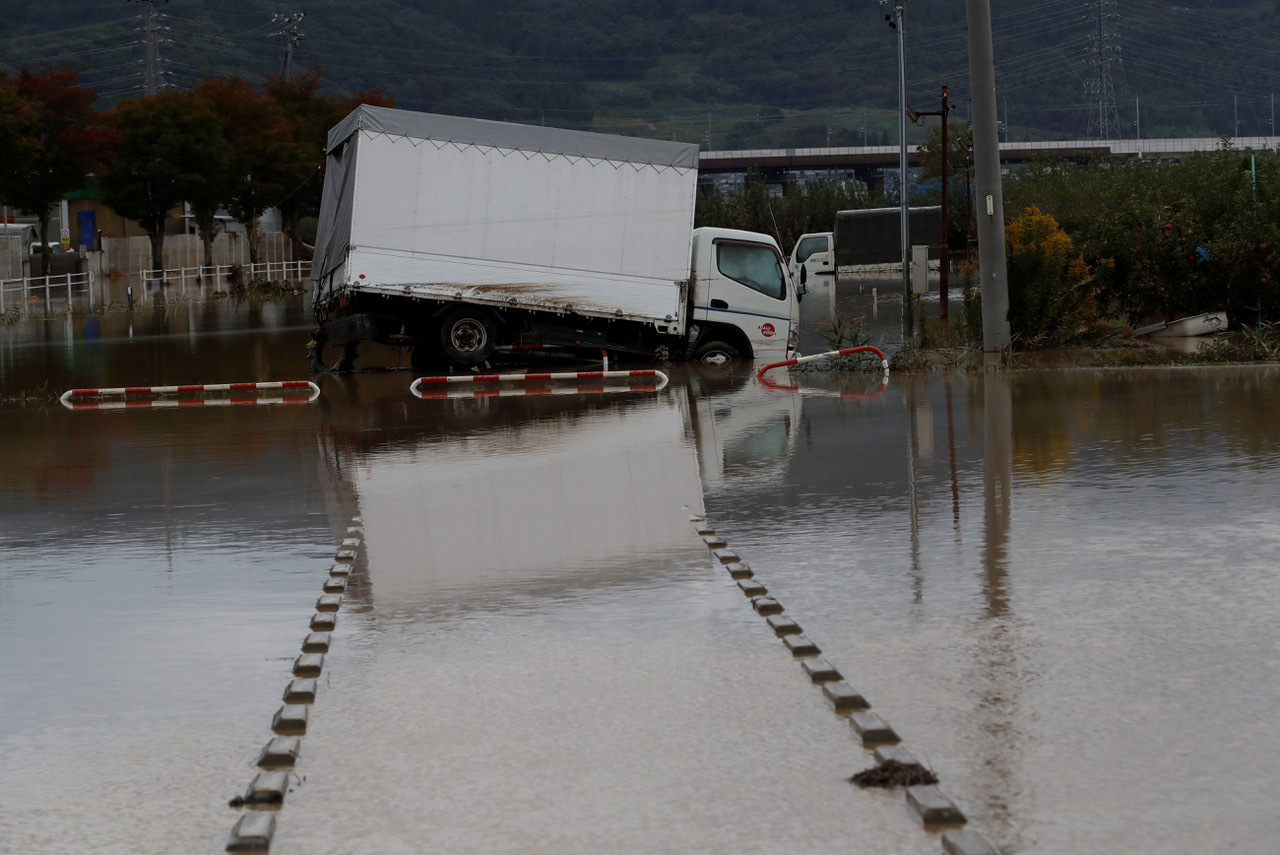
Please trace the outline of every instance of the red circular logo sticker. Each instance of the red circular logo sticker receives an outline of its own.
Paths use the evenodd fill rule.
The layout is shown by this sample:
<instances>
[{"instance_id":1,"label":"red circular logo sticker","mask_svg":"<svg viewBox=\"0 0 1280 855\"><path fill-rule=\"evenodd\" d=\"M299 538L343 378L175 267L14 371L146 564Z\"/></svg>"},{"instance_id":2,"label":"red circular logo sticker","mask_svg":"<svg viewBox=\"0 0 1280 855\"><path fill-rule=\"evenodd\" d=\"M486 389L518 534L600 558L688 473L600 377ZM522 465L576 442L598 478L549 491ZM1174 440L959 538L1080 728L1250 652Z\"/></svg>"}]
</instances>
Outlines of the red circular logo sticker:
<instances>
[{"instance_id":1,"label":"red circular logo sticker","mask_svg":"<svg viewBox=\"0 0 1280 855\"><path fill-rule=\"evenodd\" d=\"M772 337L775 333L775 327L770 323L765 323L760 328L760 330L765 337Z\"/></svg>"}]
</instances>

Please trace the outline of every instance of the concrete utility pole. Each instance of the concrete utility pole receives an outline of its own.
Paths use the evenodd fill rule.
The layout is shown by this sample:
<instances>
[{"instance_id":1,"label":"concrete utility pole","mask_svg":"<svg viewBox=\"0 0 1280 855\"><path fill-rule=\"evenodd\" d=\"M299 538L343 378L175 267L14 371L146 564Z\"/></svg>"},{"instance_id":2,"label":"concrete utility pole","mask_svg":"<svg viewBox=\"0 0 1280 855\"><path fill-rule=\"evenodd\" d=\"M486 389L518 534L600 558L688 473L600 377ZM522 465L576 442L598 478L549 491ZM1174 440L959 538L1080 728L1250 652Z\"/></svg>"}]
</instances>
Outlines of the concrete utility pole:
<instances>
[{"instance_id":1,"label":"concrete utility pole","mask_svg":"<svg viewBox=\"0 0 1280 855\"><path fill-rule=\"evenodd\" d=\"M966 0L973 120L973 136L975 179L978 201L976 218L978 231L980 291L982 302L984 352L997 352L1007 347L1011 340L1008 313L1009 304L1002 192L1000 170L997 109L990 7L990 0Z\"/></svg>"},{"instance_id":2,"label":"concrete utility pole","mask_svg":"<svg viewBox=\"0 0 1280 855\"><path fill-rule=\"evenodd\" d=\"M306 16L302 11L284 14L273 14L273 23L284 25L282 29L270 35L274 37L281 37L285 39L285 54L282 67L282 75L285 81L292 79L293 65L293 52L305 35L298 32L297 25Z\"/></svg>"}]
</instances>

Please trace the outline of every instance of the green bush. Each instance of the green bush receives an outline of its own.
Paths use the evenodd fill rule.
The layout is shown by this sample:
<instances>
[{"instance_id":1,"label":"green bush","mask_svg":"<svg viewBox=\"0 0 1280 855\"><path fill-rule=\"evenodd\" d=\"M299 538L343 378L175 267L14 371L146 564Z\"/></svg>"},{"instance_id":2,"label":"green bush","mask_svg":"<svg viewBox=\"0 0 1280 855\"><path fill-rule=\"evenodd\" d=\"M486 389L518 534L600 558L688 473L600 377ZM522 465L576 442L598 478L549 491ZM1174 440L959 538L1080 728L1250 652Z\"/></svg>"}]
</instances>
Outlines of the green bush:
<instances>
[{"instance_id":1,"label":"green bush","mask_svg":"<svg viewBox=\"0 0 1280 855\"><path fill-rule=\"evenodd\" d=\"M1055 218L1079 248L1086 263L1095 270L1098 304L1104 312L1125 317L1135 324L1153 315L1170 319L1224 308L1233 316L1280 320L1280 292L1275 288L1280 269L1280 157L1275 151L1239 152L1226 143L1220 151L1194 156L1173 164L1097 162L1082 165L1042 164L1025 168L1004 186L1008 209L1034 205Z\"/></svg>"},{"instance_id":2,"label":"green bush","mask_svg":"<svg viewBox=\"0 0 1280 855\"><path fill-rule=\"evenodd\" d=\"M788 254L802 233L833 231L837 211L873 207L879 202L860 188L846 187L837 182L815 181L794 188L786 195L774 195L758 173L749 173L742 189L725 193L714 189L698 194L694 225L740 229L773 235L784 252Z\"/></svg>"}]
</instances>

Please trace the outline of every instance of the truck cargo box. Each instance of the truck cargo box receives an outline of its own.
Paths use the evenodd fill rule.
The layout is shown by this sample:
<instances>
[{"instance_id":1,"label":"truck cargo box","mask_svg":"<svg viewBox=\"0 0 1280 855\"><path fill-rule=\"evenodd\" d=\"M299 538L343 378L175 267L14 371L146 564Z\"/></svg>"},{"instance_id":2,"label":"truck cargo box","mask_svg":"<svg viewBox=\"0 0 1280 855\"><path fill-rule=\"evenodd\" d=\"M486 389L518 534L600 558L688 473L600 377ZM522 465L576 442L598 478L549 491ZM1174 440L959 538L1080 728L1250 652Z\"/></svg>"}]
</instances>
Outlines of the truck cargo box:
<instances>
[{"instance_id":1,"label":"truck cargo box","mask_svg":"<svg viewBox=\"0 0 1280 855\"><path fill-rule=\"evenodd\" d=\"M653 323L684 323L699 149L693 145L520 125L362 105L330 132L323 202L319 220L314 271L317 307L347 290Z\"/></svg>"}]
</instances>

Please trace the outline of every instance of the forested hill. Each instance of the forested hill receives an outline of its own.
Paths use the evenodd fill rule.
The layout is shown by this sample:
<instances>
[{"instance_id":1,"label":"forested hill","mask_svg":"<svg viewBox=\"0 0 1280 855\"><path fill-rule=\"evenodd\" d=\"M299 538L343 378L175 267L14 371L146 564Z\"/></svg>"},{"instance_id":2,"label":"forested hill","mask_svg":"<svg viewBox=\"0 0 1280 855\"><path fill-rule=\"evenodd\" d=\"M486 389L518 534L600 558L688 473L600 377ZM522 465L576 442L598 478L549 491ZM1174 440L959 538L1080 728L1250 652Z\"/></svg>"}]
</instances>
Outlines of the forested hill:
<instances>
[{"instance_id":1,"label":"forested hill","mask_svg":"<svg viewBox=\"0 0 1280 855\"><path fill-rule=\"evenodd\" d=\"M207 75L238 74L256 83L281 70L290 26L297 32L294 67L320 66L334 92L381 88L407 108L694 141L715 148L896 142L897 34L884 20L893 7L874 0L479 0L473 3L437 0L301 0L287 7L258 0L158 0L152 5L158 48L156 76L160 84L186 89ZM1274 93L1280 89L1280 11L1272 0L992 0L1000 110L1011 139L1097 137L1101 118L1117 137L1273 135ZM51 0L42 4L1 0L0 67L74 64L83 67L82 82L99 90L103 107L143 92L145 3L122 0ZM956 0L904 0L908 100L917 110L937 110L940 86L949 85L957 119L967 115L968 76L965 4ZM296 24L272 17L303 12Z\"/></svg>"}]
</instances>

